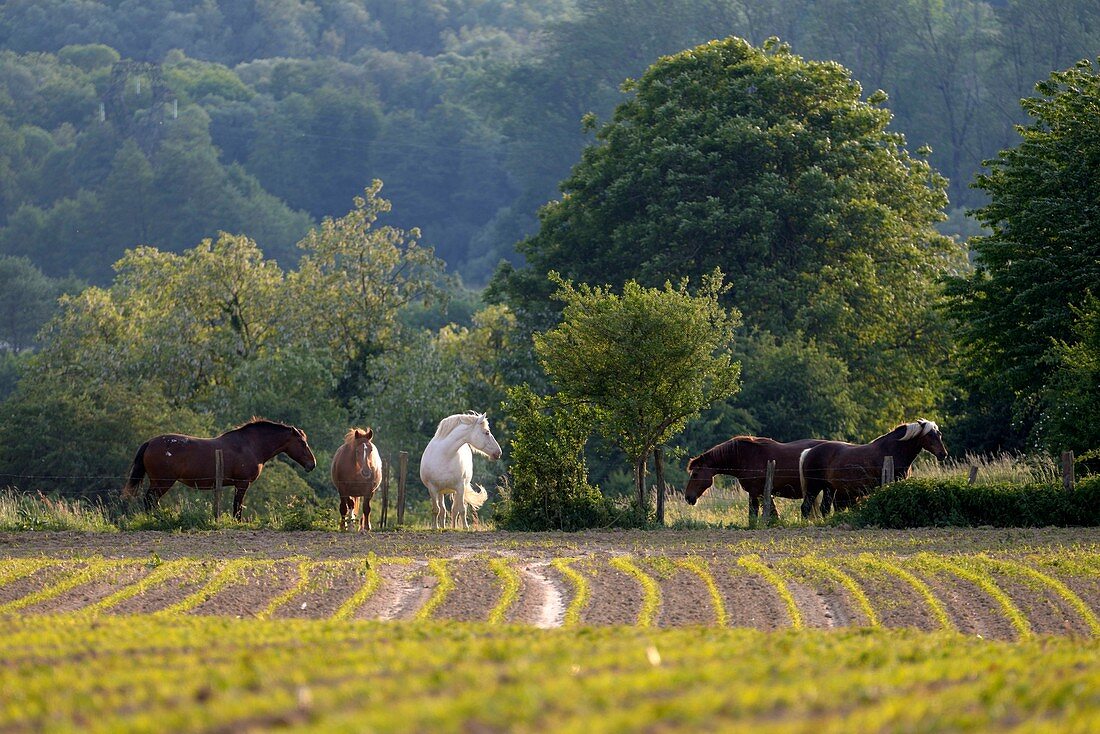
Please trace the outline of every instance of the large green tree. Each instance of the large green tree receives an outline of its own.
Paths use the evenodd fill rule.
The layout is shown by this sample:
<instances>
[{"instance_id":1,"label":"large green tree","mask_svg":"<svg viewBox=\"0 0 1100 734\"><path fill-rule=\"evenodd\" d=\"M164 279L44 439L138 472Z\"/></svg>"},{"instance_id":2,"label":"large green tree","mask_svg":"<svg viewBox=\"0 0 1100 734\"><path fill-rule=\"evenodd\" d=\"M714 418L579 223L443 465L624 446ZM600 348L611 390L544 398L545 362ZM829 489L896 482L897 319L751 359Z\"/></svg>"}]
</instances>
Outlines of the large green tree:
<instances>
[{"instance_id":1,"label":"large green tree","mask_svg":"<svg viewBox=\"0 0 1100 734\"><path fill-rule=\"evenodd\" d=\"M551 305L546 273L553 270L580 282L621 284L633 278L646 285L723 268L732 287L724 301L741 309L747 327L791 339L798 333L847 367L863 433L873 433L908 415L930 410L942 387L937 369L947 350L947 333L934 311L938 295L935 279L961 264L961 249L933 229L945 206L944 181L922 158L909 155L903 136L888 129L890 114L880 93L863 100L860 87L839 64L806 61L775 41L760 48L730 37L657 61L630 89L635 97L621 105L562 185L564 196L541 210L541 231L519 245L528 267L500 269L493 289L518 308L544 313Z\"/></svg>"},{"instance_id":2,"label":"large green tree","mask_svg":"<svg viewBox=\"0 0 1100 734\"><path fill-rule=\"evenodd\" d=\"M714 401L734 395L739 386L740 364L732 359L731 345L739 314L721 307L718 300L723 290L721 273L717 271L704 277L698 293L689 293L686 278L677 287L667 282L663 288L646 288L631 280L625 284L620 295L605 287L575 286L551 274L559 289L555 295L565 303L562 322L550 331L535 336L535 346L541 362L566 403L573 402L588 407L603 435L629 456L634 468L638 507L645 508L645 465L651 452L681 431L689 420Z\"/></svg>"},{"instance_id":3,"label":"large green tree","mask_svg":"<svg viewBox=\"0 0 1100 734\"><path fill-rule=\"evenodd\" d=\"M1100 191L1100 128L1096 125L1100 108L1100 71L1087 59L1070 69L1054 73L1035 87L1039 94L1021 101L1032 122L1019 128L1020 144L1002 151L976 183L990 196L990 203L975 212L991 234L971 240L977 267L971 276L953 282L953 308L966 349L967 387L995 402L985 404L969 403L967 418L976 423L1012 416L1013 426L1003 426L1001 437L1005 443L1030 434L1033 440L1043 440L1042 431L1035 432L1036 422L1051 424L1042 414L1053 405L1044 395L1053 374L1088 333L1088 297L1100 290Z\"/></svg>"}]
</instances>

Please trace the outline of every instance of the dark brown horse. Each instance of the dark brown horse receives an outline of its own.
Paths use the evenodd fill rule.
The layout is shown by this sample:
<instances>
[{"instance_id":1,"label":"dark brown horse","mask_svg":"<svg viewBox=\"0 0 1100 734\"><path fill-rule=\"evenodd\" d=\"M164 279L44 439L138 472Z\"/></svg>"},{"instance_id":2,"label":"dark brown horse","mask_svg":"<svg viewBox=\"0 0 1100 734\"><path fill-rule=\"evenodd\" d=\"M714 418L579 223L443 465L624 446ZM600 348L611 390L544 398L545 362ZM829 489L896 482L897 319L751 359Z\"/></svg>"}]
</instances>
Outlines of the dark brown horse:
<instances>
[{"instance_id":1,"label":"dark brown horse","mask_svg":"<svg viewBox=\"0 0 1100 734\"><path fill-rule=\"evenodd\" d=\"M805 451L800 458L799 467L803 497L802 510L803 518L815 513L818 494L822 495L821 512L828 515L833 498L838 510L844 509L880 484L885 456L893 457L894 474L899 480L908 477L914 460L922 450L927 450L942 461L948 455L938 424L921 418L914 422L901 424L868 444L858 445L837 441L827 441Z\"/></svg>"},{"instance_id":2,"label":"dark brown horse","mask_svg":"<svg viewBox=\"0 0 1100 734\"><path fill-rule=\"evenodd\" d=\"M176 434L165 434L151 439L140 446L134 460L129 480L121 491L124 498L133 498L140 489L143 477L149 476L149 485L144 497L146 509L151 509L176 481L195 489L212 490L215 482L215 450L222 449L224 485L236 487L233 514L237 521L241 519L244 496L250 484L258 478L266 461L283 452L309 472L316 466L316 460L307 442L306 434L296 427L256 418L248 422L215 438L199 438Z\"/></svg>"},{"instance_id":3,"label":"dark brown horse","mask_svg":"<svg viewBox=\"0 0 1100 734\"><path fill-rule=\"evenodd\" d=\"M715 446L689 461L688 468L690 475L684 491L686 501L693 505L712 484L714 475L721 474L736 477L749 496L749 517L751 521L759 515L759 502L765 488L767 462L775 459L772 495L796 500L802 497L798 471L798 459L803 450L821 443L819 439L806 439L785 443L768 438L745 436L737 436ZM774 504L769 508L774 518L776 514Z\"/></svg>"}]
</instances>

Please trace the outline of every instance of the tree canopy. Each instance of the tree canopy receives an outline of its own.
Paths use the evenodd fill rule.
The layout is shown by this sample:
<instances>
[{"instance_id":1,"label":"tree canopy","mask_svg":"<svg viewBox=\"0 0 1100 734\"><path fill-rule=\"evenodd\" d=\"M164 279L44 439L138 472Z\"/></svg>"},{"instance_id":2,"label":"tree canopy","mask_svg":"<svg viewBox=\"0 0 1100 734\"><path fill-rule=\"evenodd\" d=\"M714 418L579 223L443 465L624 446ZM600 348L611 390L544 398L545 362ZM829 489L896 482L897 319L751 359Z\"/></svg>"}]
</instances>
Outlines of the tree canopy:
<instances>
[{"instance_id":1,"label":"tree canopy","mask_svg":"<svg viewBox=\"0 0 1100 734\"><path fill-rule=\"evenodd\" d=\"M990 202L975 213L991 233L971 240L977 266L971 275L953 282L952 312L958 320L972 386L983 399L981 406L971 402L969 417L976 422L987 418L1006 403L1016 421L1016 432L1042 442L1044 425L1062 420L1044 416L1053 407L1046 394L1053 375L1066 358L1083 349L1092 330L1089 304L1100 288L1100 180L1095 174L1100 161L1100 134L1096 125L1100 107L1100 70L1086 59L1070 69L1056 72L1035 87L1038 94L1021 102L1032 123L1020 128L1021 142L987 162L989 169L976 184L990 195Z\"/></svg>"},{"instance_id":2,"label":"tree canopy","mask_svg":"<svg viewBox=\"0 0 1100 734\"><path fill-rule=\"evenodd\" d=\"M746 328L789 338L813 338L820 349L845 363L853 382L864 387L852 396L860 409L860 424L877 430L908 414L930 410L940 387L935 365L943 356L947 333L934 312L938 277L962 264L962 250L934 229L946 202L943 180L924 159L910 155L900 134L888 130L890 115L880 94L862 101L860 87L839 64L807 61L775 42L760 48L732 37L658 60L631 88L635 97L619 107L562 185L563 197L541 210L539 233L518 245L528 267L501 269L493 288L515 306L534 311L550 308L549 271L580 282L621 284L633 278L647 285L686 275L696 278L718 266L728 273L729 290L724 302L742 310Z\"/></svg>"},{"instance_id":3,"label":"tree canopy","mask_svg":"<svg viewBox=\"0 0 1100 734\"><path fill-rule=\"evenodd\" d=\"M663 288L644 288L634 281L627 281L620 295L602 287L577 286L550 275L559 288L555 296L565 303L561 324L535 338L535 347L541 362L565 402L576 402L590 409L602 434L622 449L634 465L639 508L645 506L644 480L646 460L654 448L681 432L687 421L714 401L723 399L737 392L740 365L733 360L730 349L738 314L718 304L723 288L720 270L705 276L697 293L689 293L687 278L675 287L667 281Z\"/></svg>"}]
</instances>

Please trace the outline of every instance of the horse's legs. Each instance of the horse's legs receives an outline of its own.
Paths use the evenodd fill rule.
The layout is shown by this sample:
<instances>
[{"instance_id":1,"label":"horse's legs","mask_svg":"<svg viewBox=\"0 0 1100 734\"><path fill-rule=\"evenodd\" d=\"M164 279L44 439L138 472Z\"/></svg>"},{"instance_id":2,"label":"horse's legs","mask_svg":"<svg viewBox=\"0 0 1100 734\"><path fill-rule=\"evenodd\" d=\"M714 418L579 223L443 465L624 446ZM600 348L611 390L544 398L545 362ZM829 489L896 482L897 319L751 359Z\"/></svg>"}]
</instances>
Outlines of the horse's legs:
<instances>
[{"instance_id":1,"label":"horse's legs","mask_svg":"<svg viewBox=\"0 0 1100 734\"><path fill-rule=\"evenodd\" d=\"M759 495L749 492L749 522L751 526L756 522L760 511L759 502Z\"/></svg>"},{"instance_id":2,"label":"horse's legs","mask_svg":"<svg viewBox=\"0 0 1100 734\"><path fill-rule=\"evenodd\" d=\"M170 481L162 480L154 480L150 479L148 487L143 499L144 509L148 512L152 511L157 505L160 499L171 487L174 483L174 480Z\"/></svg>"},{"instance_id":3,"label":"horse's legs","mask_svg":"<svg viewBox=\"0 0 1100 734\"><path fill-rule=\"evenodd\" d=\"M361 513L359 519L359 531L362 532L363 530L372 531L372 527L370 517L370 497L364 497L361 508Z\"/></svg>"},{"instance_id":4,"label":"horse's legs","mask_svg":"<svg viewBox=\"0 0 1100 734\"><path fill-rule=\"evenodd\" d=\"M805 489L803 495L803 501L801 507L801 514L804 521L809 519L815 514L815 498L820 490L813 481L807 480Z\"/></svg>"},{"instance_id":5,"label":"horse's legs","mask_svg":"<svg viewBox=\"0 0 1100 734\"><path fill-rule=\"evenodd\" d=\"M822 517L827 516L832 510L834 502L834 498L837 498L837 509L840 510L840 501L833 487L826 485L823 489L820 510Z\"/></svg>"},{"instance_id":6,"label":"horse's legs","mask_svg":"<svg viewBox=\"0 0 1100 734\"><path fill-rule=\"evenodd\" d=\"M458 521L459 517L462 517L464 530L469 528L468 520L466 516L466 507L464 495L456 491L452 503L451 514L452 522L452 526L455 530L459 528Z\"/></svg>"},{"instance_id":7,"label":"horse's legs","mask_svg":"<svg viewBox=\"0 0 1100 734\"><path fill-rule=\"evenodd\" d=\"M341 533L348 530L350 526L350 520L348 517L349 512L353 511L354 503L354 499L350 497L341 495L340 500L340 524L339 529Z\"/></svg>"},{"instance_id":8,"label":"horse's legs","mask_svg":"<svg viewBox=\"0 0 1100 734\"><path fill-rule=\"evenodd\" d=\"M236 483L236 490L234 498L233 515L234 519L239 522L242 520L243 505L244 497L249 485L247 482Z\"/></svg>"}]
</instances>

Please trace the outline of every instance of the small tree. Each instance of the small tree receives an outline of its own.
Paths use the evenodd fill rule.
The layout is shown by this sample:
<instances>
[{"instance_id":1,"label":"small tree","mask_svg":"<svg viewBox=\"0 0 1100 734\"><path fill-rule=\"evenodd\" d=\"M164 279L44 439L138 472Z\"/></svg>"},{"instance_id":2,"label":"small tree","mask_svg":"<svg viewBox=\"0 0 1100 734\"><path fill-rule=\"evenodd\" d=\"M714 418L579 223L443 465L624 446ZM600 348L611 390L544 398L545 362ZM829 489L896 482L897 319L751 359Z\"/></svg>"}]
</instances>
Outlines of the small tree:
<instances>
[{"instance_id":1,"label":"small tree","mask_svg":"<svg viewBox=\"0 0 1100 734\"><path fill-rule=\"evenodd\" d=\"M589 411L562 404L558 397L542 397L525 385L509 389L505 407L515 426L509 452L509 471L511 486L495 519L500 527L513 530L562 530L571 531L611 525L612 519L608 503L598 490L589 484L584 448L591 431Z\"/></svg>"},{"instance_id":2,"label":"small tree","mask_svg":"<svg viewBox=\"0 0 1100 734\"><path fill-rule=\"evenodd\" d=\"M542 364L565 400L592 407L599 431L623 450L633 463L639 508L646 508L645 467L650 452L683 429L685 422L711 403L732 396L739 387L740 364L732 359L730 348L740 312L723 308L718 302L725 289L721 272L716 270L704 278L698 294L690 294L686 278L677 287L666 281L664 288L645 288L631 280L619 296L606 287L574 286L553 272L550 277L558 286L557 297L565 303L561 325L535 337L535 349Z\"/></svg>"}]
</instances>

